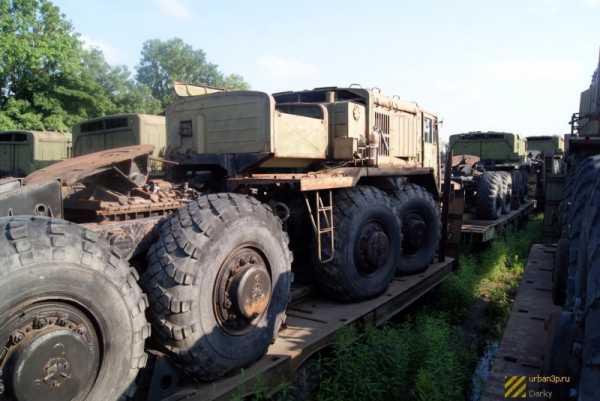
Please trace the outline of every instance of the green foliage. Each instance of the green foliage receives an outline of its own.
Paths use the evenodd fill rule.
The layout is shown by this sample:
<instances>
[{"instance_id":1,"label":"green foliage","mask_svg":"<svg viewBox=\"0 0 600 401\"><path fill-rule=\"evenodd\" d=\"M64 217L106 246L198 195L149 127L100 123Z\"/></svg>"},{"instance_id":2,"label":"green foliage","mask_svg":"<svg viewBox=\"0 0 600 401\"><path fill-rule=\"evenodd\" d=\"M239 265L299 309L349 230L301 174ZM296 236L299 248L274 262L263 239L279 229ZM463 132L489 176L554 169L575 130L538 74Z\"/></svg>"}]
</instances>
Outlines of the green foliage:
<instances>
[{"instance_id":1,"label":"green foliage","mask_svg":"<svg viewBox=\"0 0 600 401\"><path fill-rule=\"evenodd\" d=\"M321 383L317 396L318 401L351 400L373 400L440 401L468 399L471 383L471 377L481 350L486 341L498 339L506 322L514 293L524 269L530 244L541 237L541 220L539 216L524 229L497 241L480 253L464 253L460 259L460 269L446 279L432 295L433 300L419 308L415 315L400 323L390 323L382 329L370 329L362 334L352 330L345 330L338 336L333 355L324 359ZM477 305L485 305L479 332L471 332L469 319Z\"/></svg>"},{"instance_id":2,"label":"green foliage","mask_svg":"<svg viewBox=\"0 0 600 401\"><path fill-rule=\"evenodd\" d=\"M233 74L226 76L219 71L216 65L208 62L202 50L194 49L178 38L167 41L152 40L145 43L137 73L139 80L135 80L126 66L109 66L100 50L86 48L71 25L57 7L47 0L0 0L0 130L13 129L26 129L67 131L72 126L82 120L109 114L132 112L158 114L171 99L171 80L183 80L233 89L246 89L248 85L241 76Z\"/></svg>"},{"instance_id":3,"label":"green foliage","mask_svg":"<svg viewBox=\"0 0 600 401\"><path fill-rule=\"evenodd\" d=\"M146 41L143 45L140 63L137 67L137 80L150 88L154 97L160 100L164 107L172 100L172 84L174 80L229 89L246 89L250 86L240 76L234 74L226 76L218 70L218 66L207 61L205 52L200 49L196 49L177 38L164 41L157 39Z\"/></svg>"}]
</instances>

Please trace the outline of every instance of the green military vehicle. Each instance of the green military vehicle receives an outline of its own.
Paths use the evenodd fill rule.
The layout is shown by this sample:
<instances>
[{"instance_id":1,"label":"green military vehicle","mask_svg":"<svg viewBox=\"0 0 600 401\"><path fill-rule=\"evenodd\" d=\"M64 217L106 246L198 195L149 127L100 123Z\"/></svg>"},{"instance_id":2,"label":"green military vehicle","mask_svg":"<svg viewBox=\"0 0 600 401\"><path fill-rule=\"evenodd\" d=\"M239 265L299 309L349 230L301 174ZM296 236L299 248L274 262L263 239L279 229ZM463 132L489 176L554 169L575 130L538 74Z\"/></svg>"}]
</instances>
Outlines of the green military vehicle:
<instances>
[{"instance_id":1,"label":"green military vehicle","mask_svg":"<svg viewBox=\"0 0 600 401\"><path fill-rule=\"evenodd\" d=\"M0 132L0 177L7 176L22 177L36 170L65 159L71 156L71 134L67 133L46 131L29 131L21 130L19 131L4 131Z\"/></svg>"},{"instance_id":2,"label":"green military vehicle","mask_svg":"<svg viewBox=\"0 0 600 401\"><path fill-rule=\"evenodd\" d=\"M486 220L493 220L519 207L528 198L528 172L529 168L526 157L526 141L517 134L499 132L478 132L450 135L449 150L453 156L451 176L451 181L457 183L465 189L465 209L475 214L478 218Z\"/></svg>"},{"instance_id":3,"label":"green military vehicle","mask_svg":"<svg viewBox=\"0 0 600 401\"><path fill-rule=\"evenodd\" d=\"M73 127L73 156L79 156L108 149L140 144L150 144L154 146L154 151L153 155L158 157L163 154L166 143L166 125L164 116L141 114L119 114L101 117L81 122Z\"/></svg>"},{"instance_id":4,"label":"green military vehicle","mask_svg":"<svg viewBox=\"0 0 600 401\"><path fill-rule=\"evenodd\" d=\"M562 311L553 315L548 326L548 345L545 363L545 373L572 377L571 385L556 386L554 398L559 400L576 399L582 401L600 400L600 371L598 363L600 359L600 328L599 277L600 220L600 58L590 86L581 95L579 112L572 115L571 123L572 130L565 140L565 152L566 172L563 177L564 186L555 186L555 197L561 196L562 200L558 222L560 226L561 237L557 245L553 275L553 297L555 304L562 306Z\"/></svg>"},{"instance_id":5,"label":"green military vehicle","mask_svg":"<svg viewBox=\"0 0 600 401\"><path fill-rule=\"evenodd\" d=\"M385 96L378 90L330 87L273 94L255 91L222 91L177 85L177 99L167 108L166 179L148 178L149 156L156 150L150 145L128 146L76 157L38 171L21 180L0 181L0 217L0 256L4 262L0 268L0 340L5 350L0 356L0 378L5 398L23 400L113 400L134 397L136 373L146 365L148 349L174 361L173 369L184 371L196 380L212 380L259 360L284 324L293 277L313 284L334 301L351 302L373 298L385 292L395 275L424 272L433 260L441 237L438 118L416 104ZM160 387L171 377L157 375ZM144 344L152 332L153 342Z\"/></svg>"},{"instance_id":6,"label":"green military vehicle","mask_svg":"<svg viewBox=\"0 0 600 401\"><path fill-rule=\"evenodd\" d=\"M564 152L564 138L560 136L556 135L543 135L537 136L529 136L526 138L527 152L538 152L544 155L550 156L555 155L562 155Z\"/></svg>"}]
</instances>

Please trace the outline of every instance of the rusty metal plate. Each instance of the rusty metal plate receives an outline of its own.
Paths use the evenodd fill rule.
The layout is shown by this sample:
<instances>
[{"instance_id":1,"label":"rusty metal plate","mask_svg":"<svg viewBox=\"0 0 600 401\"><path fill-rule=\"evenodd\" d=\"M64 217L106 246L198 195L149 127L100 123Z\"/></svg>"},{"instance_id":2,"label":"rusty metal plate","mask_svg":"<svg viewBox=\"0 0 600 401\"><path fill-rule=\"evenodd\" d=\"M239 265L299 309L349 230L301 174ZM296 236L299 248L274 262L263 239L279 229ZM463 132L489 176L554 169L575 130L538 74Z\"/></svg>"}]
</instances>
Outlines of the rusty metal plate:
<instances>
[{"instance_id":1,"label":"rusty metal plate","mask_svg":"<svg viewBox=\"0 0 600 401\"><path fill-rule=\"evenodd\" d=\"M71 185L112 165L146 155L150 155L154 151L154 146L145 144L111 149L72 158L53 164L46 168L36 171L24 178L25 185L29 185L39 183L43 183L52 180L60 179L64 185Z\"/></svg>"},{"instance_id":2,"label":"rusty metal plate","mask_svg":"<svg viewBox=\"0 0 600 401\"><path fill-rule=\"evenodd\" d=\"M452 157L452 166L457 166L462 164L466 164L467 165L472 166L478 162L479 162L481 157L473 155L465 154L463 155L456 155Z\"/></svg>"}]
</instances>

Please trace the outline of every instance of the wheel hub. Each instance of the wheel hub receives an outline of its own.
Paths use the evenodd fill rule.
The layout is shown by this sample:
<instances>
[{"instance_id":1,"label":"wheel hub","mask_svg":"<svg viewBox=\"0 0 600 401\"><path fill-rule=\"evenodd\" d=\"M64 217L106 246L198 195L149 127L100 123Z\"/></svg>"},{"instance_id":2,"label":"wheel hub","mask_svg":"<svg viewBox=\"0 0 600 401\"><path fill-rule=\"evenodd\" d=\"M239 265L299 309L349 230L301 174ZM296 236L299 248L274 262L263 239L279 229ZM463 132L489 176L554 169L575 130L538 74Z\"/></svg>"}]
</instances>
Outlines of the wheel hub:
<instances>
[{"instance_id":1,"label":"wheel hub","mask_svg":"<svg viewBox=\"0 0 600 401\"><path fill-rule=\"evenodd\" d=\"M9 321L8 330L14 329L9 335L3 337L5 351L0 354L0 374L9 396L18 401L78 401L84 399L91 388L97 376L100 364L99 342L92 323L73 307L52 303L33 306Z\"/></svg>"},{"instance_id":2,"label":"wheel hub","mask_svg":"<svg viewBox=\"0 0 600 401\"><path fill-rule=\"evenodd\" d=\"M230 292L230 296L238 312L248 319L252 319L260 315L266 310L270 298L271 286L271 281L267 271L256 266L251 266L236 274L233 281Z\"/></svg>"},{"instance_id":3,"label":"wheel hub","mask_svg":"<svg viewBox=\"0 0 600 401\"><path fill-rule=\"evenodd\" d=\"M388 259L390 251L390 240L382 225L377 222L370 222L364 226L360 233L358 242L359 254L359 270L366 274L370 274L374 272L384 265Z\"/></svg>"},{"instance_id":4,"label":"wheel hub","mask_svg":"<svg viewBox=\"0 0 600 401\"><path fill-rule=\"evenodd\" d=\"M418 249L422 247L425 241L426 233L426 224L420 217L409 219L408 223L408 227L407 238L413 248Z\"/></svg>"},{"instance_id":5,"label":"wheel hub","mask_svg":"<svg viewBox=\"0 0 600 401\"><path fill-rule=\"evenodd\" d=\"M229 334L240 335L246 333L261 316L267 311L270 302L272 284L270 275L265 259L261 253L251 247L241 247L231 253L220 269L215 288L214 307L218 322Z\"/></svg>"}]
</instances>

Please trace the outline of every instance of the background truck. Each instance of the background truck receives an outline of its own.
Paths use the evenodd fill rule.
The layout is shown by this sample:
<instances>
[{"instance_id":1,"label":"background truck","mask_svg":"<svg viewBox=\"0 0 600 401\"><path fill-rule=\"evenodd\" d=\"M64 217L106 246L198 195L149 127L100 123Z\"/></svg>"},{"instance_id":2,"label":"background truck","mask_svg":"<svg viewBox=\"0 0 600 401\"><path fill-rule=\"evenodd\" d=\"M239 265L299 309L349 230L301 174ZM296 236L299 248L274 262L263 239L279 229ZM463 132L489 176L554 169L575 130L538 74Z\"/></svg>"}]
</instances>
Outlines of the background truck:
<instances>
[{"instance_id":1,"label":"background truck","mask_svg":"<svg viewBox=\"0 0 600 401\"><path fill-rule=\"evenodd\" d=\"M197 97L186 91L167 108L167 179L148 179L149 156L155 151L150 144L105 150L67 160L38 171L24 178L0 181L0 254L0 340L4 350L0 355L1 394L9 400L101 400L128 399L136 394L135 377L147 361L147 351L156 350L170 358L178 369L197 380L211 380L251 364L263 355L284 322L293 279L314 283L329 299L348 303L382 295L396 274L412 274L425 271L436 254L440 238L438 118L415 104L383 96L378 90L330 87L271 95L255 91L218 92L212 89Z\"/></svg>"},{"instance_id":2,"label":"background truck","mask_svg":"<svg viewBox=\"0 0 600 401\"><path fill-rule=\"evenodd\" d=\"M531 168L526 159L526 141L518 135L510 133L494 132L470 132L470 133L450 135L449 152L453 155L451 175L450 180L464 188L465 208L476 215L480 219L494 220L500 216L518 208L528 197L529 172Z\"/></svg>"},{"instance_id":3,"label":"background truck","mask_svg":"<svg viewBox=\"0 0 600 401\"><path fill-rule=\"evenodd\" d=\"M559 219L562 237L558 241L553 272L553 299L555 304L562 306L562 312L553 315L548 325L548 340L545 364L545 369L548 374L571 376L571 385L556 386L555 399L563 400L575 398L582 401L600 399L600 347L600 326L600 300L599 296L600 270L598 257L600 241L599 223L600 199L599 187L600 166L600 59L589 88L582 92L579 112L574 114L571 119L572 131L565 139L565 155L566 169L563 186L555 185L555 197L562 195Z\"/></svg>"},{"instance_id":4,"label":"background truck","mask_svg":"<svg viewBox=\"0 0 600 401\"><path fill-rule=\"evenodd\" d=\"M7 176L11 176L22 177L36 170L47 166L55 162L71 157L71 133L40 131L4 131L0 133L0 177Z\"/></svg>"},{"instance_id":5,"label":"background truck","mask_svg":"<svg viewBox=\"0 0 600 401\"><path fill-rule=\"evenodd\" d=\"M564 154L564 138L560 136L556 135L537 135L535 136L528 136L526 139L526 144L527 152L539 152L545 155L549 156L557 154Z\"/></svg>"},{"instance_id":6,"label":"background truck","mask_svg":"<svg viewBox=\"0 0 600 401\"><path fill-rule=\"evenodd\" d=\"M73 127L73 155L78 156L108 149L141 144L150 144L154 146L154 151L153 155L158 157L163 155L166 142L166 125L164 116L141 114L116 114L93 119L81 122Z\"/></svg>"}]
</instances>

